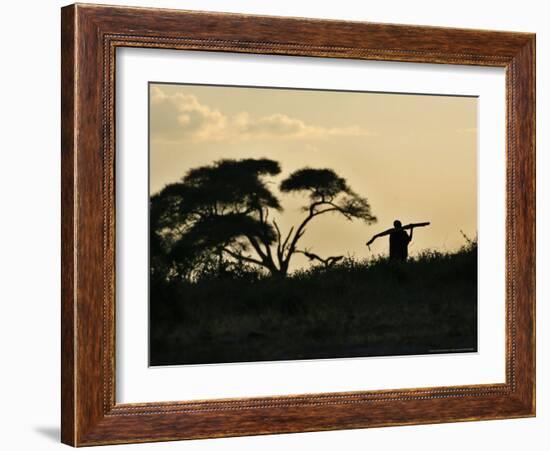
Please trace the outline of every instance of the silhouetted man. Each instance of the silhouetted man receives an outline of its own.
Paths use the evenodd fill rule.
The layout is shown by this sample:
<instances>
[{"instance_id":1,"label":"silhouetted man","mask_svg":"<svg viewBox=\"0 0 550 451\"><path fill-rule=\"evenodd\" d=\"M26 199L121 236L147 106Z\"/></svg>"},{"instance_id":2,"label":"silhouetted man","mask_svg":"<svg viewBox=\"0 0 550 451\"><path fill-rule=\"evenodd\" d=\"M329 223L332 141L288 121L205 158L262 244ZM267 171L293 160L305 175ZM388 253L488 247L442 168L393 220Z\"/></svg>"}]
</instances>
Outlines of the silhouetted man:
<instances>
[{"instance_id":1,"label":"silhouetted man","mask_svg":"<svg viewBox=\"0 0 550 451\"><path fill-rule=\"evenodd\" d=\"M408 246L413 236L413 232L414 228L410 228L410 235L402 228L402 224L399 220L395 220L393 224L394 226L394 231L391 232L389 236L389 247L390 260L401 261L406 261L408 254Z\"/></svg>"},{"instance_id":2,"label":"silhouetted man","mask_svg":"<svg viewBox=\"0 0 550 451\"><path fill-rule=\"evenodd\" d=\"M416 227L424 227L430 225L430 222L415 223L411 223L404 226L402 224L398 219L393 222L394 228L388 229L373 236L366 244L370 250L370 246L377 238L389 235L390 245L390 260L399 261L406 261L408 254L408 246L413 236L413 229ZM410 230L410 234L407 234L406 230Z\"/></svg>"}]
</instances>

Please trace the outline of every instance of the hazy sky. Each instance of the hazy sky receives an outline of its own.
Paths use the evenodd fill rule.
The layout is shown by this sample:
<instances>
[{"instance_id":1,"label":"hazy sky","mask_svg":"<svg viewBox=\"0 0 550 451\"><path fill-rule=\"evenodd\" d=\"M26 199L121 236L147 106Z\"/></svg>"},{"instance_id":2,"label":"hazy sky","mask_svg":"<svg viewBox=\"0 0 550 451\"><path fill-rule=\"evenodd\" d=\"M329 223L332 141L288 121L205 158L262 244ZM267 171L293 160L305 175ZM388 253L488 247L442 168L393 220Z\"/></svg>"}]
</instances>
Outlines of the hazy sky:
<instances>
[{"instance_id":1,"label":"hazy sky","mask_svg":"<svg viewBox=\"0 0 550 451\"><path fill-rule=\"evenodd\" d=\"M282 172L270 185L279 196L284 211L276 216L282 229L287 230L304 216L300 208L307 203L307 196L282 194L277 191L278 183L291 172L302 167L331 168L347 180L352 189L368 199L378 222L369 226L359 221L349 222L339 215L324 214L311 221L300 245L322 256L347 254L362 257L388 253L388 238L378 238L368 251L365 243L373 234L391 227L394 219L400 219L402 223L430 221L430 227L416 229L408 251L413 255L425 249L454 250L465 243L460 231L473 238L477 232L477 98L461 97L232 87L150 84L150 191L155 194L167 184L178 180L191 168L209 164L223 158L269 158L281 162ZM294 268L310 264L303 255L293 257Z\"/></svg>"}]
</instances>

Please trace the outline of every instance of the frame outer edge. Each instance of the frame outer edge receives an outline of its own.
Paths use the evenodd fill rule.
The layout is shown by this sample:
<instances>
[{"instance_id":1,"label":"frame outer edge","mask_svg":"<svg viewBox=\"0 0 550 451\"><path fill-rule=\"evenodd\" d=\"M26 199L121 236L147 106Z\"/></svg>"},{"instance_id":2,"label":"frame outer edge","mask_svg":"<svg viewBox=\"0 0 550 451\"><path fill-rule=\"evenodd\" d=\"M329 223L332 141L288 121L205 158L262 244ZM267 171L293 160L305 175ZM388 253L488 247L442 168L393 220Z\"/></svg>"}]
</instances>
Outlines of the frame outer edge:
<instances>
[{"instance_id":1,"label":"frame outer edge","mask_svg":"<svg viewBox=\"0 0 550 451\"><path fill-rule=\"evenodd\" d=\"M76 10L75 4L61 8L61 156L61 316L61 442L73 446L77 444L76 403L77 390L76 371L76 310L75 306L76 298L76 260L75 256L76 246L75 201L76 161L76 92Z\"/></svg>"},{"instance_id":2,"label":"frame outer edge","mask_svg":"<svg viewBox=\"0 0 550 451\"><path fill-rule=\"evenodd\" d=\"M536 309L536 218L536 35L534 33L531 44L532 50L531 55L532 85L531 89L532 93L532 116L531 120L532 126L532 134L531 138L532 144L532 157L533 199L534 217L532 226L533 240L533 272L532 276L533 294L532 318L533 324L532 337L533 339L532 354L533 361L532 390L531 394L532 398L531 413L536 416L537 405L536 396L536 321L537 314Z\"/></svg>"},{"instance_id":3,"label":"frame outer edge","mask_svg":"<svg viewBox=\"0 0 550 451\"><path fill-rule=\"evenodd\" d=\"M518 392L527 416L536 416L536 248L536 90L536 35L532 34L529 41L515 57L513 64L517 69L517 116L516 120L518 157L518 177L522 185L518 193L517 206L521 220L518 224L517 239L524 242L524 246L518 246L517 270L519 274L517 285L518 302L522 304L517 323L520 327L518 337L521 342L521 349L530 351L518 353L518 369L523 373L521 379L523 383Z\"/></svg>"}]
</instances>

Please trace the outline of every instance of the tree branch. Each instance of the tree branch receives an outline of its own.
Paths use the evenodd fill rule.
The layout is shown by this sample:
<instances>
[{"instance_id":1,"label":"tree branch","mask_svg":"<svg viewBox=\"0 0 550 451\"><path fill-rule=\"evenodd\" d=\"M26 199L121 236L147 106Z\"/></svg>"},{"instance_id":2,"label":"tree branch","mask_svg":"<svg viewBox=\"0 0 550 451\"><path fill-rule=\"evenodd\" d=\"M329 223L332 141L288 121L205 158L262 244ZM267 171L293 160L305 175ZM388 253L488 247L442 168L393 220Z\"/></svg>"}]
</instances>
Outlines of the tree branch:
<instances>
[{"instance_id":1,"label":"tree branch","mask_svg":"<svg viewBox=\"0 0 550 451\"><path fill-rule=\"evenodd\" d=\"M285 265L288 265L290 259L296 248L297 243L299 239L300 239L304 232L305 227L311 219L313 219L319 213L313 212L312 213L312 209L310 205L310 211L309 215L305 218L296 230L294 236L291 241L287 251L286 257L284 260Z\"/></svg>"},{"instance_id":2,"label":"tree branch","mask_svg":"<svg viewBox=\"0 0 550 451\"><path fill-rule=\"evenodd\" d=\"M251 244L254 249L258 254L262 260L266 260L267 256L262 250L259 244L256 239L252 236L250 235L246 235L246 236L248 240Z\"/></svg>"},{"instance_id":3,"label":"tree branch","mask_svg":"<svg viewBox=\"0 0 550 451\"><path fill-rule=\"evenodd\" d=\"M285 265L287 265L293 253L295 252L296 246L299 240L303 235L305 231L305 227L311 219L322 214L334 211L338 211L348 219L352 220L352 216L339 206L330 201L325 200L325 196L321 196L321 200L312 203L309 208L309 214L302 222L297 229L287 251L286 257L284 260ZM328 205L331 207L321 210L314 210L321 205Z\"/></svg>"},{"instance_id":4,"label":"tree branch","mask_svg":"<svg viewBox=\"0 0 550 451\"><path fill-rule=\"evenodd\" d=\"M256 238L250 235L245 235L260 258L261 258L263 266L264 266L273 272L278 272L278 269L273 260L269 246L268 242L262 242L266 248L266 253L263 252Z\"/></svg>"},{"instance_id":5,"label":"tree branch","mask_svg":"<svg viewBox=\"0 0 550 451\"><path fill-rule=\"evenodd\" d=\"M331 206L334 208L325 210L322 212L331 211L337 211L341 213L343 215L349 220L352 220L352 216L347 212L340 206L337 205L332 202L326 202L326 204Z\"/></svg>"},{"instance_id":6,"label":"tree branch","mask_svg":"<svg viewBox=\"0 0 550 451\"><path fill-rule=\"evenodd\" d=\"M294 229L294 227L293 225L290 229L288 234L283 242L282 247L283 253L285 249L291 236Z\"/></svg>"},{"instance_id":7,"label":"tree branch","mask_svg":"<svg viewBox=\"0 0 550 451\"><path fill-rule=\"evenodd\" d=\"M310 260L317 260L321 262L326 267L324 268L329 268L333 266L333 265L344 258L344 256L330 256L326 258L323 258L318 255L306 250L296 250L296 253L300 253L304 255Z\"/></svg>"},{"instance_id":8,"label":"tree branch","mask_svg":"<svg viewBox=\"0 0 550 451\"><path fill-rule=\"evenodd\" d=\"M277 237L277 256L280 264L282 256L282 250L281 246L282 242L282 237L280 229L276 221L274 219L273 221L274 227L276 231Z\"/></svg>"},{"instance_id":9,"label":"tree branch","mask_svg":"<svg viewBox=\"0 0 550 451\"><path fill-rule=\"evenodd\" d=\"M254 259L250 257L240 254L229 249L224 247L222 250L234 258L263 266L269 269L267 265L262 261Z\"/></svg>"}]
</instances>

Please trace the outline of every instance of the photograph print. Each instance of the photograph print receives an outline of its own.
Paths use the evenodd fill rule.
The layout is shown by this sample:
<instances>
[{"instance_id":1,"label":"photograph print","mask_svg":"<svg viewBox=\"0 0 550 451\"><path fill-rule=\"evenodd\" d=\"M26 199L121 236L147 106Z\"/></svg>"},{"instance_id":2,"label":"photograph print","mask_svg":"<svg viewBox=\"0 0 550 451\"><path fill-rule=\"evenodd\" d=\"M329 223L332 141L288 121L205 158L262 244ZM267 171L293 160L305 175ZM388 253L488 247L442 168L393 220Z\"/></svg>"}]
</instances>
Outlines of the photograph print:
<instances>
[{"instance_id":1,"label":"photograph print","mask_svg":"<svg viewBox=\"0 0 550 451\"><path fill-rule=\"evenodd\" d=\"M267 87L204 85L149 82L149 366L154 366L393 356L477 352L478 335L477 194L477 98L472 96L323 90Z\"/></svg>"}]
</instances>

